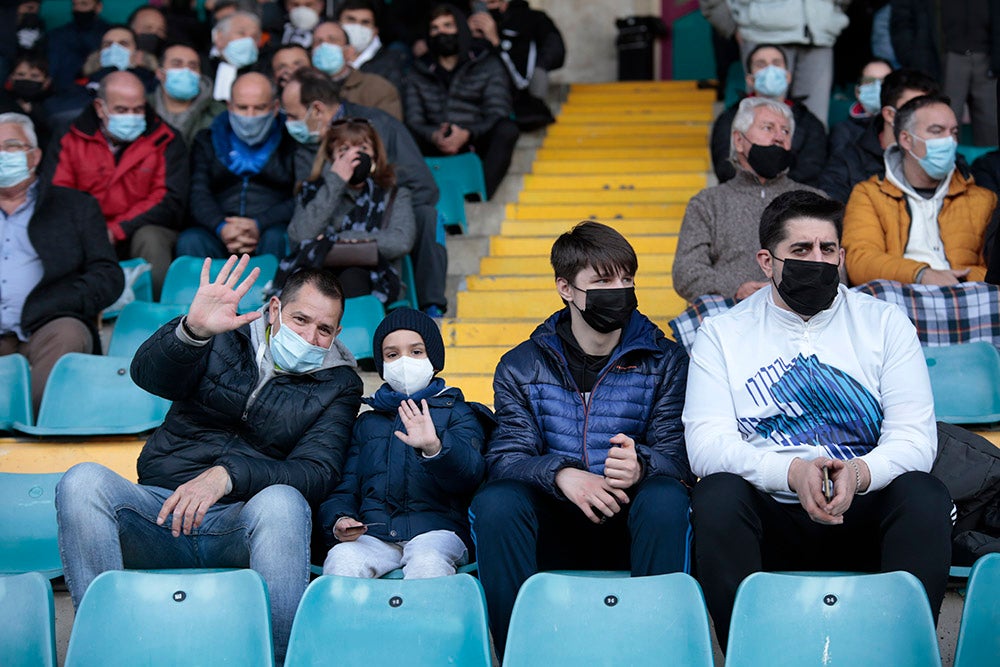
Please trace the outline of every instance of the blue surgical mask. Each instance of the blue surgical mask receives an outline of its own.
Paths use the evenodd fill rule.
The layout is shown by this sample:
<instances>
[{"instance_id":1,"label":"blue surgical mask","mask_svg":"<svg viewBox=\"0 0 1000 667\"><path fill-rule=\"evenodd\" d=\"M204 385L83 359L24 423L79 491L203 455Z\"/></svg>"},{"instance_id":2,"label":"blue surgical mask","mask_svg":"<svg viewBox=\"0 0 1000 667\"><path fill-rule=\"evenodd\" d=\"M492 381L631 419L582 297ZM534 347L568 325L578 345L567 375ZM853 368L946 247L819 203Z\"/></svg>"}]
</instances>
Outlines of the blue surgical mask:
<instances>
[{"instance_id":1,"label":"blue surgical mask","mask_svg":"<svg viewBox=\"0 0 1000 667\"><path fill-rule=\"evenodd\" d=\"M319 142L319 132L314 132L309 129L308 124L310 109L302 120L286 120L285 125L291 137L301 144L314 144Z\"/></svg>"},{"instance_id":2,"label":"blue surgical mask","mask_svg":"<svg viewBox=\"0 0 1000 667\"><path fill-rule=\"evenodd\" d=\"M858 89L858 100L862 106L869 115L874 115L880 111L881 107L881 87L882 83L879 79L872 82L860 85Z\"/></svg>"},{"instance_id":3,"label":"blue surgical mask","mask_svg":"<svg viewBox=\"0 0 1000 667\"><path fill-rule=\"evenodd\" d=\"M294 373L304 373L313 371L321 368L326 355L329 349L310 344L283 322L279 329L270 336L270 350L275 365L283 371ZM281 319L281 306L279 301L278 318Z\"/></svg>"},{"instance_id":4,"label":"blue surgical mask","mask_svg":"<svg viewBox=\"0 0 1000 667\"><path fill-rule=\"evenodd\" d=\"M775 98L783 97L787 92L788 88L787 71L783 68L773 65L769 65L754 74L754 89L756 93L764 97Z\"/></svg>"},{"instance_id":5,"label":"blue surgical mask","mask_svg":"<svg viewBox=\"0 0 1000 667\"><path fill-rule=\"evenodd\" d=\"M914 139L924 142L926 147L926 155L920 159L910 151L910 155L918 160L919 165L929 177L940 180L947 176L953 169L956 161L957 143L952 137L946 137L927 139L911 134Z\"/></svg>"},{"instance_id":6,"label":"blue surgical mask","mask_svg":"<svg viewBox=\"0 0 1000 667\"><path fill-rule=\"evenodd\" d=\"M223 50L223 56L228 63L239 69L257 62L259 53L256 43L252 37L244 37L229 42Z\"/></svg>"},{"instance_id":7,"label":"blue surgical mask","mask_svg":"<svg viewBox=\"0 0 1000 667\"><path fill-rule=\"evenodd\" d=\"M100 51L100 63L103 68L111 67L120 70L126 70L130 67L131 51L120 44L113 43Z\"/></svg>"},{"instance_id":8,"label":"blue surgical mask","mask_svg":"<svg viewBox=\"0 0 1000 667\"><path fill-rule=\"evenodd\" d=\"M108 114L107 132L115 138L125 142L132 142L145 132L146 128L146 119L144 114Z\"/></svg>"},{"instance_id":9,"label":"blue surgical mask","mask_svg":"<svg viewBox=\"0 0 1000 667\"><path fill-rule=\"evenodd\" d=\"M200 93L200 76L192 70L185 68L174 68L166 70L164 85L167 95L176 100L187 101L194 99Z\"/></svg>"},{"instance_id":10,"label":"blue surgical mask","mask_svg":"<svg viewBox=\"0 0 1000 667\"><path fill-rule=\"evenodd\" d=\"M312 63L316 68L328 75L335 74L343 69L345 60L342 48L338 45L323 43L318 45L314 46L311 57Z\"/></svg>"},{"instance_id":11,"label":"blue surgical mask","mask_svg":"<svg viewBox=\"0 0 1000 667\"><path fill-rule=\"evenodd\" d=\"M265 141L271 129L274 120L274 116L270 114L266 114L258 116L243 116L230 112L229 117L230 125L237 137L245 143L251 146L255 146L260 144Z\"/></svg>"},{"instance_id":12,"label":"blue surgical mask","mask_svg":"<svg viewBox=\"0 0 1000 667\"><path fill-rule=\"evenodd\" d=\"M27 159L27 152L23 151L0 151L0 187L5 188L11 187L26 180L31 174L31 169L29 169Z\"/></svg>"}]
</instances>

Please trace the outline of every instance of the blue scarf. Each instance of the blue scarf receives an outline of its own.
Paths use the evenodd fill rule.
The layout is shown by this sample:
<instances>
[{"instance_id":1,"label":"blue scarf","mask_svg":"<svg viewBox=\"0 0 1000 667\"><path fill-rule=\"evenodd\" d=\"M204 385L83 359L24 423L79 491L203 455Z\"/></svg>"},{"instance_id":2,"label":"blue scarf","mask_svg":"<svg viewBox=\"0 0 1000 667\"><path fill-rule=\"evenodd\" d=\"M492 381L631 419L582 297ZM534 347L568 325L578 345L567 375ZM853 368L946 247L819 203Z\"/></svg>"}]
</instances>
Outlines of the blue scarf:
<instances>
[{"instance_id":1,"label":"blue scarf","mask_svg":"<svg viewBox=\"0 0 1000 667\"><path fill-rule=\"evenodd\" d=\"M281 123L278 117L274 122L266 140L257 146L250 146L236 136L229 122L229 111L224 111L212 122L211 133L213 147L218 158L231 172L239 176L256 175L261 171L279 145L281 138Z\"/></svg>"},{"instance_id":2,"label":"blue scarf","mask_svg":"<svg viewBox=\"0 0 1000 667\"><path fill-rule=\"evenodd\" d=\"M392 389L388 383L384 383L371 398L364 399L365 403L371 405L375 410L383 412L395 412L403 401L409 398L419 405L421 400L435 396L446 388L443 378L433 378L427 387L410 396L403 394Z\"/></svg>"}]
</instances>

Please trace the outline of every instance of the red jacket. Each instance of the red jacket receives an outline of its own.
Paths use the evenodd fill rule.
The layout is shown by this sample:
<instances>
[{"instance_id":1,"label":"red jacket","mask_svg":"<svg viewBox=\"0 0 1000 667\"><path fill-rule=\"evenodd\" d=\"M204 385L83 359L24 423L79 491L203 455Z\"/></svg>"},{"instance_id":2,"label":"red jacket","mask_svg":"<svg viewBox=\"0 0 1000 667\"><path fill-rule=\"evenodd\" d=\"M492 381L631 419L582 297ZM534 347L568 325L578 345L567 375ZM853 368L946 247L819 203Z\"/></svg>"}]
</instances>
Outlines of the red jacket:
<instances>
[{"instance_id":1,"label":"red jacket","mask_svg":"<svg viewBox=\"0 0 1000 667\"><path fill-rule=\"evenodd\" d=\"M174 228L179 227L186 204L189 177L186 148L181 137L164 122L147 106L147 130L137 139L122 150L117 161L100 129L101 124L93 106L88 106L59 141L54 155L48 156L56 163L53 184L87 192L97 199L108 226L117 241L122 241L131 236L139 226L151 224Z\"/></svg>"}]
</instances>

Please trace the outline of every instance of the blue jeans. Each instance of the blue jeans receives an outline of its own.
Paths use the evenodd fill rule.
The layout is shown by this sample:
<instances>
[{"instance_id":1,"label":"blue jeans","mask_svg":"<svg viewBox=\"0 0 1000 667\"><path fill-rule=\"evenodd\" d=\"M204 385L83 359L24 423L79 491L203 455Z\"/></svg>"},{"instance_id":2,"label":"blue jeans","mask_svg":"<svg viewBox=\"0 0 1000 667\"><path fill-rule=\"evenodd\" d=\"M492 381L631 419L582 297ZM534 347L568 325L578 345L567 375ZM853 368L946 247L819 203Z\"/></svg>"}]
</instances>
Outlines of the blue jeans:
<instances>
[{"instance_id":1,"label":"blue jeans","mask_svg":"<svg viewBox=\"0 0 1000 667\"><path fill-rule=\"evenodd\" d=\"M76 608L90 583L99 574L107 570L138 569L215 568L252 568L262 576L269 590L276 657L283 660L295 612L308 583L311 518L309 505L297 489L284 485L271 485L246 502L212 505L200 527L187 536L172 537L169 516L163 526L156 525L157 514L172 490L135 484L97 463L80 463L66 472L56 488L56 502L60 549L66 583Z\"/></svg>"},{"instance_id":2,"label":"blue jeans","mask_svg":"<svg viewBox=\"0 0 1000 667\"><path fill-rule=\"evenodd\" d=\"M175 250L176 256L210 257L215 259L228 258L230 254L220 239L214 234L202 227L190 227L182 232L178 238ZM288 255L287 244L286 225L275 225L261 232L260 238L254 255L270 254L280 259Z\"/></svg>"}]
</instances>

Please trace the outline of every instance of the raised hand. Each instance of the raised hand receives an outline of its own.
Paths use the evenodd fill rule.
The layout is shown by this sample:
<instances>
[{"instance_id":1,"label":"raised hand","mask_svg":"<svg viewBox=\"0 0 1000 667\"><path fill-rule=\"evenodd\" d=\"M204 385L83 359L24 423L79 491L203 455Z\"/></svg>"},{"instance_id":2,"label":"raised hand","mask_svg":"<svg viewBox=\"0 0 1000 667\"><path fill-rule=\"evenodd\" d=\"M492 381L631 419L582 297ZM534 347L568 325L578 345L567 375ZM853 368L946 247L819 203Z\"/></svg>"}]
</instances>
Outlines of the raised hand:
<instances>
[{"instance_id":1,"label":"raised hand","mask_svg":"<svg viewBox=\"0 0 1000 667\"><path fill-rule=\"evenodd\" d=\"M203 264L199 288L195 295L187 315L186 323L191 332L201 338L209 338L215 335L236 329L259 318L262 314L258 311L240 315L237 311L239 302L247 293L259 275L260 269L255 267L244 280L237 284L249 261L249 255L243 255L238 262L235 255L230 257L214 281L210 280L211 259L206 258Z\"/></svg>"},{"instance_id":2,"label":"raised hand","mask_svg":"<svg viewBox=\"0 0 1000 667\"><path fill-rule=\"evenodd\" d=\"M399 405L398 412L406 432L394 431L395 436L408 445L419 450L426 456L431 457L440 452L442 446L435 429L426 400L421 401L422 411L412 399L406 399Z\"/></svg>"}]
</instances>

